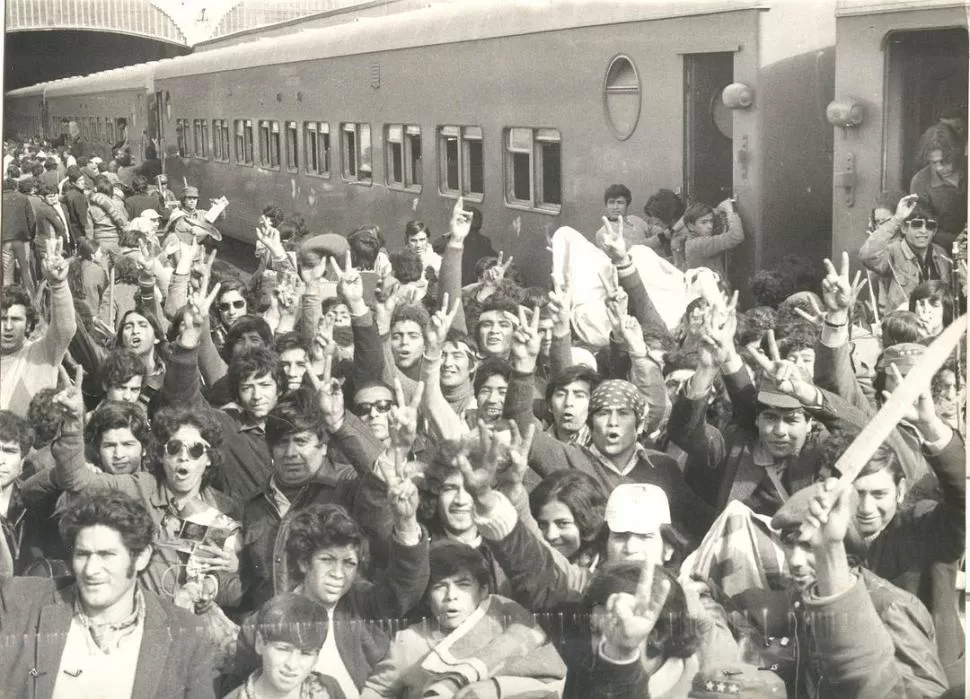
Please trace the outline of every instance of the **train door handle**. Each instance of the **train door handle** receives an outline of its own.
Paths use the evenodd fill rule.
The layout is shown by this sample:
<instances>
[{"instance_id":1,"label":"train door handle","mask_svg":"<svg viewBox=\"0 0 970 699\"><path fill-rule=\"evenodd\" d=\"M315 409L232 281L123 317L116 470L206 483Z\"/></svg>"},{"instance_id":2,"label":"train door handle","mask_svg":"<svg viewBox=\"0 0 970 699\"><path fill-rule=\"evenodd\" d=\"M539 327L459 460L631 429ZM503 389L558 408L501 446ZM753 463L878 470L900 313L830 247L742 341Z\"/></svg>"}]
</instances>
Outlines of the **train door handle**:
<instances>
[{"instance_id":1,"label":"train door handle","mask_svg":"<svg viewBox=\"0 0 970 699\"><path fill-rule=\"evenodd\" d=\"M835 173L833 177L833 184L835 187L843 190L844 202L847 207L854 207L854 201L856 182L856 175L854 159L854 154L848 152L844 157L842 163L843 169Z\"/></svg>"}]
</instances>

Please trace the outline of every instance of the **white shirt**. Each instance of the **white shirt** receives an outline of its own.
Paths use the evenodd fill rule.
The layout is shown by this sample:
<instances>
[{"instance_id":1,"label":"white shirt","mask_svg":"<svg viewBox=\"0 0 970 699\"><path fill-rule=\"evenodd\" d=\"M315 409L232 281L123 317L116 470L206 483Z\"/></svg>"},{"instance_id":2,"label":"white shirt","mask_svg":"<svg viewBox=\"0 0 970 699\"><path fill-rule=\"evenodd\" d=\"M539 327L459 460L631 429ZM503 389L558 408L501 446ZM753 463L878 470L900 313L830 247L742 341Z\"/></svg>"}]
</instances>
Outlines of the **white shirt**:
<instances>
[{"instance_id":1,"label":"white shirt","mask_svg":"<svg viewBox=\"0 0 970 699\"><path fill-rule=\"evenodd\" d=\"M139 622L133 632L125 636L113 652L107 655L96 645L87 628L75 616L70 626L51 699L137 699L132 696L138 660L144 629L144 622Z\"/></svg>"},{"instance_id":2,"label":"white shirt","mask_svg":"<svg viewBox=\"0 0 970 699\"><path fill-rule=\"evenodd\" d=\"M347 699L359 699L360 693L349 673L339 653L336 642L333 614L333 610L328 610L328 627L327 636L316 663L314 670L322 674L330 676L336 680Z\"/></svg>"}]
</instances>

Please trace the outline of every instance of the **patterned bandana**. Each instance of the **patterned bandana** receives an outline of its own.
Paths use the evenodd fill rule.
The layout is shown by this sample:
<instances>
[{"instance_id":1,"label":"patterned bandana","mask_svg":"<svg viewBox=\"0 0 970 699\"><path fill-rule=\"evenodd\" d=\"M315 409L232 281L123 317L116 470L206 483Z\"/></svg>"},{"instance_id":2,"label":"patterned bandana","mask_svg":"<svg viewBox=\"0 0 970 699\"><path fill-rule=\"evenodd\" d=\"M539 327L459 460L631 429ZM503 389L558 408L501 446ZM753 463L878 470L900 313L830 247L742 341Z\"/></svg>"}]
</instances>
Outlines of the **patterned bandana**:
<instances>
[{"instance_id":1,"label":"patterned bandana","mask_svg":"<svg viewBox=\"0 0 970 699\"><path fill-rule=\"evenodd\" d=\"M129 616L118 622L110 623L97 623L90 619L82 610L79 599L75 599L74 609L76 618L88 630L93 641L103 653L108 654L117 649L123 639L133 633L138 625L144 622L145 614L145 607L144 598L140 587L136 584L134 595L134 610Z\"/></svg>"},{"instance_id":2,"label":"patterned bandana","mask_svg":"<svg viewBox=\"0 0 970 699\"><path fill-rule=\"evenodd\" d=\"M642 421L645 415L645 401L637 388L628 381L616 379L610 379L599 384L592 394L590 399L589 410L590 416L600 410L609 409L632 409L637 416L638 421Z\"/></svg>"}]
</instances>

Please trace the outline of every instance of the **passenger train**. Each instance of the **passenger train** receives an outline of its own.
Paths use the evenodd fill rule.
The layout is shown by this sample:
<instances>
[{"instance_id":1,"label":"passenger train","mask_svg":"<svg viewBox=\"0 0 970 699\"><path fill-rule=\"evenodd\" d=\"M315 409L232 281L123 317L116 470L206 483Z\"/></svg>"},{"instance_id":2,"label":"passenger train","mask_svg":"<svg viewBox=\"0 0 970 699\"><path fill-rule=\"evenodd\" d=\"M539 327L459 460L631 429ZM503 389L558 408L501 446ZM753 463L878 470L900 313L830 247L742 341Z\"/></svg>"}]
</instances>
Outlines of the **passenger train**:
<instances>
[{"instance_id":1,"label":"passenger train","mask_svg":"<svg viewBox=\"0 0 970 699\"><path fill-rule=\"evenodd\" d=\"M946 105L967 103L967 12L965 3L940 0L723 1L492 0L435 4L423 9L204 50L186 56L37 85L6 93L6 133L58 135L62 120L77 120L90 150L106 154L124 126L138 153L155 141L175 192L185 183L200 187L203 201L225 195L231 202L220 228L229 236L253 242L258 214L268 203L305 216L312 231L347 233L361 224L379 224L391 248L402 246L405 221L420 218L435 235L444 232L456 197L480 208L495 246L522 261L529 283L543 283L548 268L546 234L565 224L591 235L599 226L605 187L624 182L634 193L633 214L657 188L669 188L712 205L735 195L748 238L730 257L729 275L736 285L788 254L820 256L860 247L871 205L882 189L903 188L917 168L915 143Z\"/></svg>"}]
</instances>

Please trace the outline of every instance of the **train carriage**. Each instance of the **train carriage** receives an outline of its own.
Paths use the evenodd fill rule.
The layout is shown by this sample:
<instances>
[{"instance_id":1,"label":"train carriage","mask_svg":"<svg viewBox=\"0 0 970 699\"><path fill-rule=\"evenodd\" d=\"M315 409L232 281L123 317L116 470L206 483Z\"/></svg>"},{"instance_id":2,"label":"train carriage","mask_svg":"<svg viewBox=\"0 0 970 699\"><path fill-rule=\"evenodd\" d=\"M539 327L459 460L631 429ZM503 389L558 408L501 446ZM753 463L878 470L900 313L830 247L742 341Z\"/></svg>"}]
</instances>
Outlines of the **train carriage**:
<instances>
[{"instance_id":1,"label":"train carriage","mask_svg":"<svg viewBox=\"0 0 970 699\"><path fill-rule=\"evenodd\" d=\"M402 246L405 221L423 219L435 234L445 231L452 202L459 193L485 213L485 231L501 249L523 260L530 283L543 283L548 263L544 233L569 224L590 236L600 224L603 189L622 181L634 192L633 213L660 187L712 204L736 194L748 240L730 256L729 276L742 289L754 271L776 264L783 255L819 256L859 246L869 206L880 189L905 183L914 166L913 145L925 122L934 118L932 75L948 71L947 85L966 84L966 11L962 3L855 0L761 3L738 0L618 3L606 0L507 1L454 3L243 43L42 86L49 121L76 116L90 133L91 118L127 115L141 148L156 138L175 189L183 180L200 187L203 199L225 195L232 201L221 227L227 235L252 242L258 212L270 202L305 216L312 230L345 233L364 222L380 224L392 248ZM30 114L37 93L9 92L6 112ZM863 104L864 121L848 127L839 121L842 107Z\"/></svg>"},{"instance_id":2,"label":"train carriage","mask_svg":"<svg viewBox=\"0 0 970 699\"><path fill-rule=\"evenodd\" d=\"M870 211L882 190L908 190L910 179L922 165L917 158L919 135L939 119L945 108L967 109L968 61L967 5L963 2L932 0L886 2L882 0L840 0L837 9L837 53L834 112L836 129L833 187L834 250L857 251L863 241Z\"/></svg>"}]
</instances>

